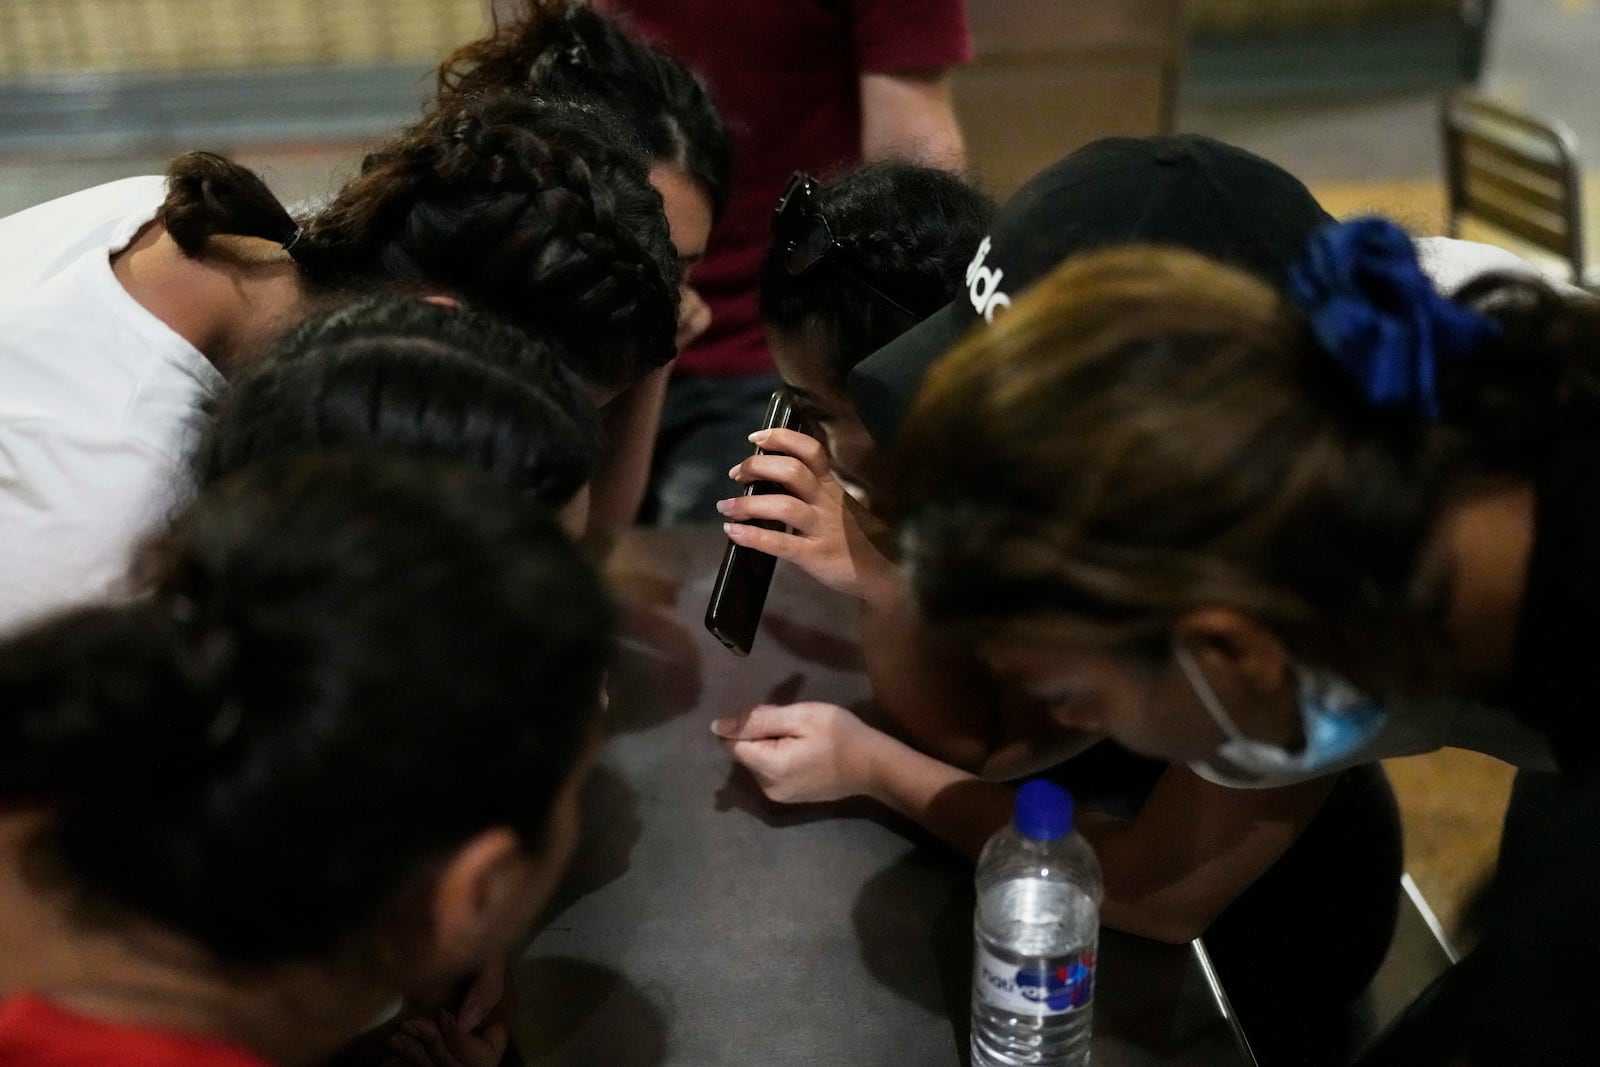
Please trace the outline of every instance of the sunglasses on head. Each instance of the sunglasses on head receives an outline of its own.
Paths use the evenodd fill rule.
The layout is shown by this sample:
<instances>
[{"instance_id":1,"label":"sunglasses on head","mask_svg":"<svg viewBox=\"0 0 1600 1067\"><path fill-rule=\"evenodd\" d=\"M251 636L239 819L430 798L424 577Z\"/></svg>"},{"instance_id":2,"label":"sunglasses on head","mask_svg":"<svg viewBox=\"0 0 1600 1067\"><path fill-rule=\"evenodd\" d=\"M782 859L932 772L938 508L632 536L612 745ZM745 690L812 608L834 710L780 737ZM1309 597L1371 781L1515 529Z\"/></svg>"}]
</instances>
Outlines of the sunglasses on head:
<instances>
[{"instance_id":1,"label":"sunglasses on head","mask_svg":"<svg viewBox=\"0 0 1600 1067\"><path fill-rule=\"evenodd\" d=\"M912 310L873 281L866 270L846 245L835 237L826 218L815 205L815 195L820 186L816 179L797 171L791 178L778 204L774 224L774 240L780 252L785 269L790 276L799 277L814 269L825 260L832 262L840 271L909 318L920 320L926 316Z\"/></svg>"}]
</instances>

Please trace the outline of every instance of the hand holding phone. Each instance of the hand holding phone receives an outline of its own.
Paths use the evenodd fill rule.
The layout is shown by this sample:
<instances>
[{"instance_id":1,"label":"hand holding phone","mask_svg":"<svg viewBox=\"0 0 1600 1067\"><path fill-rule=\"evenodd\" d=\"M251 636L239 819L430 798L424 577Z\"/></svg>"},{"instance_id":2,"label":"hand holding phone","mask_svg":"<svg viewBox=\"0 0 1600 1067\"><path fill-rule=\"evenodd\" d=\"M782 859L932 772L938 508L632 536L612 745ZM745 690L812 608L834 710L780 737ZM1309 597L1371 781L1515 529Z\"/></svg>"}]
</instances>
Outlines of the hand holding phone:
<instances>
[{"instance_id":1,"label":"hand holding phone","mask_svg":"<svg viewBox=\"0 0 1600 1067\"><path fill-rule=\"evenodd\" d=\"M730 542L725 551L707 608L705 622L707 629L737 655L748 655L753 645L777 560L770 555ZM761 429L805 429L792 398L786 389L778 389L771 396ZM746 487L745 495L785 492L782 487L772 482L757 481ZM786 529L782 524L768 520L755 520L757 525L776 530Z\"/></svg>"}]
</instances>

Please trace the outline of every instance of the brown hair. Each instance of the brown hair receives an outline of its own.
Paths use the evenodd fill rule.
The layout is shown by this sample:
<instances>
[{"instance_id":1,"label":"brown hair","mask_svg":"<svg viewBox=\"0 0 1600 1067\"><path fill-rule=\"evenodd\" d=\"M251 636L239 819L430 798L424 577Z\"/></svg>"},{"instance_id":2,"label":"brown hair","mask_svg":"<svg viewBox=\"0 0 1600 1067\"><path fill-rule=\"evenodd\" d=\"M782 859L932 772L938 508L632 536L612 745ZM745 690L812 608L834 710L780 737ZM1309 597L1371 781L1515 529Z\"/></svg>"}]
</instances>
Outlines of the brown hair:
<instances>
[{"instance_id":1,"label":"brown hair","mask_svg":"<svg viewBox=\"0 0 1600 1067\"><path fill-rule=\"evenodd\" d=\"M1205 606L1234 607L1275 628L1301 656L1339 667L1374 685L1398 685L1425 656L1439 591L1427 549L1444 497L1470 471L1529 474L1548 452L1554 410L1577 395L1570 386L1593 372L1575 354L1600 351L1600 318L1591 304L1564 300L1537 283L1498 278L1467 295L1502 323L1502 339L1465 368L1441 371L1442 423L1371 407L1316 342L1297 309L1264 283L1185 251L1131 247L1075 257L1039 283L994 325L977 331L934 369L897 444L903 552L915 593L929 618L993 636L1165 649L1172 624L1186 611Z\"/></svg>"}]
</instances>

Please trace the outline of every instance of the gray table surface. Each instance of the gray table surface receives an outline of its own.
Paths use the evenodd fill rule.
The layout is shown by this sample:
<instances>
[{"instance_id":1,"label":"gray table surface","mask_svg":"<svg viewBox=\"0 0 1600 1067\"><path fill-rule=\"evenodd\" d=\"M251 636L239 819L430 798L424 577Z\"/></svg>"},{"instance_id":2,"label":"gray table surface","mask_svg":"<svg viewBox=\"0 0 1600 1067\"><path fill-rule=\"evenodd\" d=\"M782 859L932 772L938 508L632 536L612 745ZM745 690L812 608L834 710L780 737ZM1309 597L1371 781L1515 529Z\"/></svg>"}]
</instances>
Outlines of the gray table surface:
<instances>
[{"instance_id":1,"label":"gray table surface","mask_svg":"<svg viewBox=\"0 0 1600 1067\"><path fill-rule=\"evenodd\" d=\"M702 629L701 618L723 542L719 530L643 532L625 548L632 588L644 597L630 609L631 634L612 680L611 738L585 797L585 843L518 970L517 1044L532 1064L685 1065L804 1067L904 1064L956 1065L965 1059L971 947L971 866L903 821L866 802L788 808L767 802L746 773L734 767L707 728L712 718L758 702L819 698L849 705L866 699L853 605L780 565L761 632L749 659L735 658ZM1092 1056L1097 1067L1156 1064L1231 1065L1248 1062L1201 972L1193 951L1104 932Z\"/></svg>"}]
</instances>

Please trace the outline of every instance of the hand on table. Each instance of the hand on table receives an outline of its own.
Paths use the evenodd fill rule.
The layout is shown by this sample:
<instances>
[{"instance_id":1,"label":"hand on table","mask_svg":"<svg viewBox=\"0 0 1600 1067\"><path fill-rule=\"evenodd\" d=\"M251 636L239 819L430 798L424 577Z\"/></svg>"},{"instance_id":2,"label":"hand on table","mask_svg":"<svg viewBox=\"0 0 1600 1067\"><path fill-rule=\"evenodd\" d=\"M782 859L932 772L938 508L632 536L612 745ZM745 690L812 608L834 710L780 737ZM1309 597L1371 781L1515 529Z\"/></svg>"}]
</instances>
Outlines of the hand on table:
<instances>
[{"instance_id":1,"label":"hand on table","mask_svg":"<svg viewBox=\"0 0 1600 1067\"><path fill-rule=\"evenodd\" d=\"M515 1008L514 986L510 982L510 960L499 960L474 975L451 1009L417 1013L396 1023L385 1045L384 1067L496 1067L504 1057L510 1041L509 1023Z\"/></svg>"},{"instance_id":2,"label":"hand on table","mask_svg":"<svg viewBox=\"0 0 1600 1067\"><path fill-rule=\"evenodd\" d=\"M768 453L749 457L730 471L730 477L742 484L765 480L782 486L788 495L776 493L736 497L719 502L718 509L729 522L724 525L731 541L792 562L823 585L873 604L895 595L899 580L896 565L876 547L869 534L883 527L833 476L824 447L814 438L793 430L775 429L751 435L751 440ZM787 533L747 524L754 519L778 521L790 529Z\"/></svg>"},{"instance_id":3,"label":"hand on table","mask_svg":"<svg viewBox=\"0 0 1600 1067\"><path fill-rule=\"evenodd\" d=\"M715 720L710 726L733 758L751 771L767 798L780 803L807 803L831 801L872 792L873 778L871 750L885 736L842 707L818 701L779 706L761 705L734 717Z\"/></svg>"},{"instance_id":4,"label":"hand on table","mask_svg":"<svg viewBox=\"0 0 1600 1067\"><path fill-rule=\"evenodd\" d=\"M440 1012L433 1015L416 1016L398 1025L389 1038L384 1067L497 1067L505 1055L510 1039L509 1025L505 1019L493 1018L474 1031L461 1030L450 1013Z\"/></svg>"}]
</instances>

